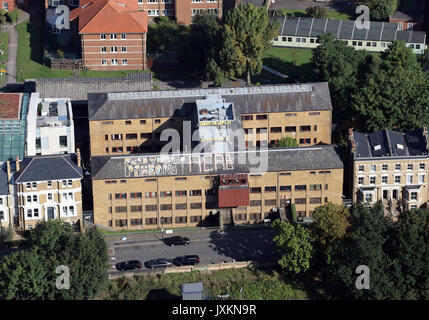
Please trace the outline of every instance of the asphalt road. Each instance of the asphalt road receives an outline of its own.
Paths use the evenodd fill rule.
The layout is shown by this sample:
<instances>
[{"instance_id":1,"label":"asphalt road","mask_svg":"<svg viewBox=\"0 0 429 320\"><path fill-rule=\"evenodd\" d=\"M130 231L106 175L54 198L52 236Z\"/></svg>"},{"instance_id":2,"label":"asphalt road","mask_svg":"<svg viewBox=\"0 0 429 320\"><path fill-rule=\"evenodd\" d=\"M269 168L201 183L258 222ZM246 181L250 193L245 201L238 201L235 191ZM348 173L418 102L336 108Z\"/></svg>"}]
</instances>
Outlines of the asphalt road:
<instances>
[{"instance_id":1,"label":"asphalt road","mask_svg":"<svg viewBox=\"0 0 429 320\"><path fill-rule=\"evenodd\" d=\"M136 236L125 241L108 239L111 267L110 272L114 272L114 264L118 262L137 259L143 263L149 260L159 258L168 258L172 259L177 256L193 254L199 255L200 259L200 265L206 265L214 263L238 261L248 261L269 262L275 260L275 253L272 241L273 233L269 227L268 229L234 230L226 230L222 233L215 231L207 231L190 233L188 232L176 233L173 235L180 235L188 237L191 241L190 245L169 247L163 243L160 234Z\"/></svg>"}]
</instances>

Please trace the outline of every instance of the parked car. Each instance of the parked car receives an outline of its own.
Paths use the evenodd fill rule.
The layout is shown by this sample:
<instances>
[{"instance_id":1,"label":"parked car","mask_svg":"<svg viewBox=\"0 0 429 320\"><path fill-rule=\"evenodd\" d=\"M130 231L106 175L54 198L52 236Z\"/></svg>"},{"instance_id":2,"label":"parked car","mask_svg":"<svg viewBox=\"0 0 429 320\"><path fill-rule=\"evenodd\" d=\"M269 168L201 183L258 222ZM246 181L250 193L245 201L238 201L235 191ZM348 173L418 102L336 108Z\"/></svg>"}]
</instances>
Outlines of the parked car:
<instances>
[{"instance_id":1,"label":"parked car","mask_svg":"<svg viewBox=\"0 0 429 320\"><path fill-rule=\"evenodd\" d=\"M174 237L167 238L164 240L165 244L166 244L172 247L172 246L177 245L185 245L185 246L190 244L190 242L189 238L180 236L172 236Z\"/></svg>"},{"instance_id":2,"label":"parked car","mask_svg":"<svg viewBox=\"0 0 429 320\"><path fill-rule=\"evenodd\" d=\"M199 264L200 260L198 255L188 255L184 256L179 256L173 259L173 264L177 266L190 265L195 265Z\"/></svg>"},{"instance_id":3,"label":"parked car","mask_svg":"<svg viewBox=\"0 0 429 320\"><path fill-rule=\"evenodd\" d=\"M115 266L117 270L121 271L125 271L137 269L141 269L142 267L142 263L138 260L132 260L128 261L122 262L116 264Z\"/></svg>"},{"instance_id":4,"label":"parked car","mask_svg":"<svg viewBox=\"0 0 429 320\"><path fill-rule=\"evenodd\" d=\"M160 258L159 259L155 259L145 262L145 266L148 268L152 269L157 268L163 268L172 266L172 259Z\"/></svg>"}]
</instances>

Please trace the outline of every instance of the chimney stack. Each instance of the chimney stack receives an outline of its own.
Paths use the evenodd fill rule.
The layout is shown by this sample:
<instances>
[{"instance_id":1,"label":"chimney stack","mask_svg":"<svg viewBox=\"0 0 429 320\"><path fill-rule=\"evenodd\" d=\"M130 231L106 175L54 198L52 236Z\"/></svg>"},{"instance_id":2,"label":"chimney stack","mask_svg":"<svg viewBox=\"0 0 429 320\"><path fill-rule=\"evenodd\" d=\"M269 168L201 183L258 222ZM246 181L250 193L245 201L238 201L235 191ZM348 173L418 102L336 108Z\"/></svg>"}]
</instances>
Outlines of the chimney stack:
<instances>
[{"instance_id":1,"label":"chimney stack","mask_svg":"<svg viewBox=\"0 0 429 320\"><path fill-rule=\"evenodd\" d=\"M7 161L6 164L6 168L8 180L8 185L9 193L13 193L12 176L11 172L10 161Z\"/></svg>"},{"instance_id":2,"label":"chimney stack","mask_svg":"<svg viewBox=\"0 0 429 320\"><path fill-rule=\"evenodd\" d=\"M354 152L356 152L356 147L354 139L353 128L349 128L348 130L349 134L349 138L348 139L350 143L351 147L351 151Z\"/></svg>"},{"instance_id":3,"label":"chimney stack","mask_svg":"<svg viewBox=\"0 0 429 320\"><path fill-rule=\"evenodd\" d=\"M429 143L428 128L426 124L424 124L423 127L423 137L425 138L426 142L426 148L429 152Z\"/></svg>"},{"instance_id":4,"label":"chimney stack","mask_svg":"<svg viewBox=\"0 0 429 320\"><path fill-rule=\"evenodd\" d=\"M80 149L78 148L76 150L77 160L77 164L80 168L81 166L81 156Z\"/></svg>"},{"instance_id":5,"label":"chimney stack","mask_svg":"<svg viewBox=\"0 0 429 320\"><path fill-rule=\"evenodd\" d=\"M16 172L18 172L20 170L19 157L17 156L15 157L16 167Z\"/></svg>"}]
</instances>

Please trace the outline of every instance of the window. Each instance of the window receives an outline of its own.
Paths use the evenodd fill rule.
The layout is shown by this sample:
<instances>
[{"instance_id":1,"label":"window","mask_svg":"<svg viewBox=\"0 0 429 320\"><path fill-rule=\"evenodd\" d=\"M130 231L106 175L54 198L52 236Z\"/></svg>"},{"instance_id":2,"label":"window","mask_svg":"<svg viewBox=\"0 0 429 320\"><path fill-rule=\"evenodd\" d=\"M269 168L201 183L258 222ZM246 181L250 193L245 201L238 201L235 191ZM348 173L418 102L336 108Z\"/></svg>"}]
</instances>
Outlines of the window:
<instances>
[{"instance_id":1,"label":"window","mask_svg":"<svg viewBox=\"0 0 429 320\"><path fill-rule=\"evenodd\" d=\"M235 214L235 220L240 221L242 221L247 219L246 214Z\"/></svg>"},{"instance_id":2,"label":"window","mask_svg":"<svg viewBox=\"0 0 429 320\"><path fill-rule=\"evenodd\" d=\"M287 186L280 186L280 191L291 191L291 186L289 185Z\"/></svg>"},{"instance_id":3,"label":"window","mask_svg":"<svg viewBox=\"0 0 429 320\"><path fill-rule=\"evenodd\" d=\"M128 65L128 60L126 59L122 59L122 65Z\"/></svg>"},{"instance_id":4,"label":"window","mask_svg":"<svg viewBox=\"0 0 429 320\"><path fill-rule=\"evenodd\" d=\"M286 126L285 128L285 132L296 132L296 126Z\"/></svg>"},{"instance_id":5,"label":"window","mask_svg":"<svg viewBox=\"0 0 429 320\"><path fill-rule=\"evenodd\" d=\"M130 198L133 199L142 198L142 193L140 192L136 192L138 193L130 193Z\"/></svg>"},{"instance_id":6,"label":"window","mask_svg":"<svg viewBox=\"0 0 429 320\"><path fill-rule=\"evenodd\" d=\"M191 216L190 218L190 222L193 223L197 223L202 221L202 217L200 216Z\"/></svg>"},{"instance_id":7,"label":"window","mask_svg":"<svg viewBox=\"0 0 429 320\"><path fill-rule=\"evenodd\" d=\"M37 182L32 182L32 187L33 189L37 189Z\"/></svg>"},{"instance_id":8,"label":"window","mask_svg":"<svg viewBox=\"0 0 429 320\"><path fill-rule=\"evenodd\" d=\"M100 34L100 39L102 40L106 40L106 34Z\"/></svg>"},{"instance_id":9,"label":"window","mask_svg":"<svg viewBox=\"0 0 429 320\"><path fill-rule=\"evenodd\" d=\"M179 217L175 217L175 223L181 224L182 223L186 223L187 221L187 217L185 216L181 216Z\"/></svg>"},{"instance_id":10,"label":"window","mask_svg":"<svg viewBox=\"0 0 429 320\"><path fill-rule=\"evenodd\" d=\"M116 53L118 51L118 47L114 46L111 46L110 48L110 52ZM113 63L113 58L112 60L112 65ZM116 60L115 58L114 60Z\"/></svg>"},{"instance_id":11,"label":"window","mask_svg":"<svg viewBox=\"0 0 429 320\"><path fill-rule=\"evenodd\" d=\"M261 193L261 187L251 187L250 189L250 193Z\"/></svg>"},{"instance_id":12,"label":"window","mask_svg":"<svg viewBox=\"0 0 429 320\"><path fill-rule=\"evenodd\" d=\"M359 165L358 168L359 173L360 172L364 172L364 165Z\"/></svg>"},{"instance_id":13,"label":"window","mask_svg":"<svg viewBox=\"0 0 429 320\"><path fill-rule=\"evenodd\" d=\"M267 115L256 115L256 120L266 120L267 119Z\"/></svg>"},{"instance_id":14,"label":"window","mask_svg":"<svg viewBox=\"0 0 429 320\"><path fill-rule=\"evenodd\" d=\"M133 212L141 212L142 210L142 206L140 205L132 205L134 206L130 206L130 211Z\"/></svg>"},{"instance_id":15,"label":"window","mask_svg":"<svg viewBox=\"0 0 429 320\"><path fill-rule=\"evenodd\" d=\"M359 178L358 176L358 184L362 185L363 183L364 185L364 177L360 176Z\"/></svg>"},{"instance_id":16,"label":"window","mask_svg":"<svg viewBox=\"0 0 429 320\"><path fill-rule=\"evenodd\" d=\"M146 205L145 207L145 211L149 212L152 211L157 211L157 205Z\"/></svg>"},{"instance_id":17,"label":"window","mask_svg":"<svg viewBox=\"0 0 429 320\"><path fill-rule=\"evenodd\" d=\"M118 63L117 59L112 59L111 62L112 65L118 65Z\"/></svg>"},{"instance_id":18,"label":"window","mask_svg":"<svg viewBox=\"0 0 429 320\"><path fill-rule=\"evenodd\" d=\"M376 165L372 164L370 166L370 170L371 172L375 172L376 170Z\"/></svg>"},{"instance_id":19,"label":"window","mask_svg":"<svg viewBox=\"0 0 429 320\"><path fill-rule=\"evenodd\" d=\"M157 218L146 218L145 221L146 225L156 225L157 223Z\"/></svg>"},{"instance_id":20,"label":"window","mask_svg":"<svg viewBox=\"0 0 429 320\"><path fill-rule=\"evenodd\" d=\"M413 175L408 175L406 176L407 180L407 184L412 184L413 182Z\"/></svg>"},{"instance_id":21,"label":"window","mask_svg":"<svg viewBox=\"0 0 429 320\"><path fill-rule=\"evenodd\" d=\"M425 175L422 174L418 176L419 180L420 185L421 184L425 182Z\"/></svg>"},{"instance_id":22,"label":"window","mask_svg":"<svg viewBox=\"0 0 429 320\"><path fill-rule=\"evenodd\" d=\"M185 190L177 190L179 191L175 191L175 196L178 197L186 197L187 193L187 191Z\"/></svg>"},{"instance_id":23,"label":"window","mask_svg":"<svg viewBox=\"0 0 429 320\"><path fill-rule=\"evenodd\" d=\"M250 216L250 220L261 220L261 213L251 213Z\"/></svg>"},{"instance_id":24,"label":"window","mask_svg":"<svg viewBox=\"0 0 429 320\"><path fill-rule=\"evenodd\" d=\"M110 34L110 39L112 40L116 40L117 39L117 35L115 34Z\"/></svg>"},{"instance_id":25,"label":"window","mask_svg":"<svg viewBox=\"0 0 429 320\"><path fill-rule=\"evenodd\" d=\"M407 164L407 170L413 170L413 164Z\"/></svg>"},{"instance_id":26,"label":"window","mask_svg":"<svg viewBox=\"0 0 429 320\"><path fill-rule=\"evenodd\" d=\"M394 180L395 178L395 184L400 184L401 182L401 176L399 175L395 175Z\"/></svg>"},{"instance_id":27,"label":"window","mask_svg":"<svg viewBox=\"0 0 429 320\"><path fill-rule=\"evenodd\" d=\"M107 65L107 60L106 59L102 59L101 62L102 65Z\"/></svg>"},{"instance_id":28,"label":"window","mask_svg":"<svg viewBox=\"0 0 429 320\"><path fill-rule=\"evenodd\" d=\"M242 115L242 120L253 120L253 115Z\"/></svg>"},{"instance_id":29,"label":"window","mask_svg":"<svg viewBox=\"0 0 429 320\"><path fill-rule=\"evenodd\" d=\"M187 204L185 203L177 203L179 204L175 204L175 209L178 210L186 210L187 208Z\"/></svg>"},{"instance_id":30,"label":"window","mask_svg":"<svg viewBox=\"0 0 429 320\"><path fill-rule=\"evenodd\" d=\"M52 193L48 193L47 196L48 201L52 201L53 200L53 196Z\"/></svg>"},{"instance_id":31,"label":"window","mask_svg":"<svg viewBox=\"0 0 429 320\"><path fill-rule=\"evenodd\" d=\"M191 209L200 209L202 208L202 204L200 203L191 203L190 206Z\"/></svg>"},{"instance_id":32,"label":"window","mask_svg":"<svg viewBox=\"0 0 429 320\"><path fill-rule=\"evenodd\" d=\"M160 124L161 122L161 120L159 119L155 119L154 123L155 121L155 124Z\"/></svg>"},{"instance_id":33,"label":"window","mask_svg":"<svg viewBox=\"0 0 429 320\"><path fill-rule=\"evenodd\" d=\"M127 206L119 206L115 207L115 212L118 213L127 212Z\"/></svg>"},{"instance_id":34,"label":"window","mask_svg":"<svg viewBox=\"0 0 429 320\"><path fill-rule=\"evenodd\" d=\"M121 39L126 39L126 34L122 33L124 34L121 34Z\"/></svg>"},{"instance_id":35,"label":"window","mask_svg":"<svg viewBox=\"0 0 429 320\"><path fill-rule=\"evenodd\" d=\"M425 163L420 163L419 166L420 171L421 170L425 170Z\"/></svg>"},{"instance_id":36,"label":"window","mask_svg":"<svg viewBox=\"0 0 429 320\"><path fill-rule=\"evenodd\" d=\"M146 124L146 120L140 120L140 124Z\"/></svg>"},{"instance_id":37,"label":"window","mask_svg":"<svg viewBox=\"0 0 429 320\"><path fill-rule=\"evenodd\" d=\"M266 205L264 206L275 206L276 204L276 200L274 199L267 199L269 200L265 200L264 204Z\"/></svg>"},{"instance_id":38,"label":"window","mask_svg":"<svg viewBox=\"0 0 429 320\"><path fill-rule=\"evenodd\" d=\"M418 197L418 193L416 192L411 192L410 197L411 200L416 201L417 201Z\"/></svg>"},{"instance_id":39,"label":"window","mask_svg":"<svg viewBox=\"0 0 429 320\"><path fill-rule=\"evenodd\" d=\"M306 189L306 185L295 185L295 191L305 191Z\"/></svg>"},{"instance_id":40,"label":"window","mask_svg":"<svg viewBox=\"0 0 429 320\"><path fill-rule=\"evenodd\" d=\"M115 199L125 199L127 198L127 194L125 193L116 193L115 195Z\"/></svg>"},{"instance_id":41,"label":"window","mask_svg":"<svg viewBox=\"0 0 429 320\"><path fill-rule=\"evenodd\" d=\"M307 138L303 139L305 138L300 138L299 143L302 144L309 144L311 143L311 139L309 138Z\"/></svg>"},{"instance_id":42,"label":"window","mask_svg":"<svg viewBox=\"0 0 429 320\"><path fill-rule=\"evenodd\" d=\"M375 176L371 176L370 179L370 184L375 184L376 182L376 177Z\"/></svg>"},{"instance_id":43,"label":"window","mask_svg":"<svg viewBox=\"0 0 429 320\"><path fill-rule=\"evenodd\" d=\"M122 140L122 134L112 134L111 136L111 140Z\"/></svg>"},{"instance_id":44,"label":"window","mask_svg":"<svg viewBox=\"0 0 429 320\"><path fill-rule=\"evenodd\" d=\"M382 179L381 178L382 182L381 180L382 184L387 184L388 180L388 176L383 176L381 177Z\"/></svg>"},{"instance_id":45,"label":"window","mask_svg":"<svg viewBox=\"0 0 429 320\"><path fill-rule=\"evenodd\" d=\"M306 198L296 198L295 200L295 204L306 204Z\"/></svg>"},{"instance_id":46,"label":"window","mask_svg":"<svg viewBox=\"0 0 429 320\"><path fill-rule=\"evenodd\" d=\"M126 134L126 140L133 140L137 139L137 134L135 133L131 133L133 134Z\"/></svg>"},{"instance_id":47,"label":"window","mask_svg":"<svg viewBox=\"0 0 429 320\"><path fill-rule=\"evenodd\" d=\"M155 192L146 192L145 194L145 198L155 198L157 197L157 193Z\"/></svg>"},{"instance_id":48,"label":"window","mask_svg":"<svg viewBox=\"0 0 429 320\"><path fill-rule=\"evenodd\" d=\"M382 171L388 171L388 165L387 164L383 164L382 167Z\"/></svg>"},{"instance_id":49,"label":"window","mask_svg":"<svg viewBox=\"0 0 429 320\"><path fill-rule=\"evenodd\" d=\"M312 191L316 190L320 190L322 189L322 185L320 184L311 184L310 186L310 190Z\"/></svg>"},{"instance_id":50,"label":"window","mask_svg":"<svg viewBox=\"0 0 429 320\"><path fill-rule=\"evenodd\" d=\"M161 192L160 193L160 197L170 197L172 196L172 192L170 191L163 191Z\"/></svg>"},{"instance_id":51,"label":"window","mask_svg":"<svg viewBox=\"0 0 429 320\"><path fill-rule=\"evenodd\" d=\"M261 200L250 200L250 206L261 206Z\"/></svg>"},{"instance_id":52,"label":"window","mask_svg":"<svg viewBox=\"0 0 429 320\"><path fill-rule=\"evenodd\" d=\"M282 128L280 127L271 127L270 130L271 133L280 133L282 132Z\"/></svg>"},{"instance_id":53,"label":"window","mask_svg":"<svg viewBox=\"0 0 429 320\"><path fill-rule=\"evenodd\" d=\"M300 132L307 132L311 131L311 126L307 126L309 125L305 126L300 126Z\"/></svg>"},{"instance_id":54,"label":"window","mask_svg":"<svg viewBox=\"0 0 429 320\"><path fill-rule=\"evenodd\" d=\"M142 219L131 219L130 222L131 225L134 226L138 225L142 225Z\"/></svg>"},{"instance_id":55,"label":"window","mask_svg":"<svg viewBox=\"0 0 429 320\"><path fill-rule=\"evenodd\" d=\"M170 210L172 209L172 205L170 204L161 204L160 206L160 210L161 210L165 211Z\"/></svg>"},{"instance_id":56,"label":"window","mask_svg":"<svg viewBox=\"0 0 429 320\"><path fill-rule=\"evenodd\" d=\"M274 186L269 186L265 187L265 192L276 192L276 187Z\"/></svg>"},{"instance_id":57,"label":"window","mask_svg":"<svg viewBox=\"0 0 429 320\"><path fill-rule=\"evenodd\" d=\"M395 170L400 171L401 169L401 164L395 164Z\"/></svg>"},{"instance_id":58,"label":"window","mask_svg":"<svg viewBox=\"0 0 429 320\"><path fill-rule=\"evenodd\" d=\"M372 201L372 194L370 193L366 193L364 196L364 201L368 203L371 203Z\"/></svg>"},{"instance_id":59,"label":"window","mask_svg":"<svg viewBox=\"0 0 429 320\"><path fill-rule=\"evenodd\" d=\"M310 204L321 204L322 202L322 201L321 197L317 197L319 198L310 198Z\"/></svg>"},{"instance_id":60,"label":"window","mask_svg":"<svg viewBox=\"0 0 429 320\"><path fill-rule=\"evenodd\" d=\"M101 52L104 53L108 52L107 51L107 47L106 46L102 46L101 48Z\"/></svg>"},{"instance_id":61,"label":"window","mask_svg":"<svg viewBox=\"0 0 429 320\"><path fill-rule=\"evenodd\" d=\"M120 220L115 220L115 226L118 227L123 227L127 226L127 219L118 219Z\"/></svg>"}]
</instances>

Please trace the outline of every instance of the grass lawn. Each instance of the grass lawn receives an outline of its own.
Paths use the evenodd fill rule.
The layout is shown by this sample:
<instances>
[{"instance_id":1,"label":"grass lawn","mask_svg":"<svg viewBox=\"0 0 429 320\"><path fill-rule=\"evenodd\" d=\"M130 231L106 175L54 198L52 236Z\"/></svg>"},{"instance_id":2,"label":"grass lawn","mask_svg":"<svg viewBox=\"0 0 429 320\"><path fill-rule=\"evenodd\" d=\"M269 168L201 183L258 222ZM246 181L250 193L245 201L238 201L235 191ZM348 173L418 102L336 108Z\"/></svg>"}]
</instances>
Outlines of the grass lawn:
<instances>
[{"instance_id":1,"label":"grass lawn","mask_svg":"<svg viewBox=\"0 0 429 320\"><path fill-rule=\"evenodd\" d=\"M292 77L297 80L301 82L312 81L313 74L312 70L311 59L313 54L313 50L307 49L281 48L273 47L267 51L264 55L263 60L264 65L284 74Z\"/></svg>"},{"instance_id":2,"label":"grass lawn","mask_svg":"<svg viewBox=\"0 0 429 320\"><path fill-rule=\"evenodd\" d=\"M8 33L6 32L2 33L0 33L0 42L1 42L0 46L0 50L4 51L3 52L3 53L0 57L0 68L5 70L8 56ZM5 77L5 74L3 74L3 78L1 79L0 77L0 81L3 82Z\"/></svg>"},{"instance_id":3,"label":"grass lawn","mask_svg":"<svg viewBox=\"0 0 429 320\"><path fill-rule=\"evenodd\" d=\"M351 20L352 18L351 16L345 13L338 12L334 11L327 11L327 18L331 19L347 20ZM295 9L279 9L285 14L289 14L293 13L295 17L307 17L306 10L302 9L303 10Z\"/></svg>"},{"instance_id":4,"label":"grass lawn","mask_svg":"<svg viewBox=\"0 0 429 320\"><path fill-rule=\"evenodd\" d=\"M116 300L151 300L155 299L172 300L181 300L181 285L185 283L202 282L205 290L213 297L228 294L235 299L256 300L262 299L273 300L303 300L308 299L308 295L303 289L299 289L289 283L285 283L280 274L271 269L264 270L260 269L251 269L244 268L240 269L233 269L208 272L205 271L201 272L196 271L187 273L152 275L141 275L128 278L123 278L109 281L108 288L97 299ZM244 289L240 295L240 288Z\"/></svg>"},{"instance_id":5,"label":"grass lawn","mask_svg":"<svg viewBox=\"0 0 429 320\"><path fill-rule=\"evenodd\" d=\"M69 70L54 70L43 65L43 34L39 31L43 29L43 23L35 19L31 23L28 21L24 22L17 26L19 34L17 62L17 81L21 81L21 69L23 70L22 75L24 79L47 78L69 78L73 77L73 71ZM126 71L80 71L79 76L82 77L116 77L125 76L129 73L146 72L150 71L134 70Z\"/></svg>"}]
</instances>

